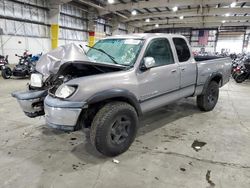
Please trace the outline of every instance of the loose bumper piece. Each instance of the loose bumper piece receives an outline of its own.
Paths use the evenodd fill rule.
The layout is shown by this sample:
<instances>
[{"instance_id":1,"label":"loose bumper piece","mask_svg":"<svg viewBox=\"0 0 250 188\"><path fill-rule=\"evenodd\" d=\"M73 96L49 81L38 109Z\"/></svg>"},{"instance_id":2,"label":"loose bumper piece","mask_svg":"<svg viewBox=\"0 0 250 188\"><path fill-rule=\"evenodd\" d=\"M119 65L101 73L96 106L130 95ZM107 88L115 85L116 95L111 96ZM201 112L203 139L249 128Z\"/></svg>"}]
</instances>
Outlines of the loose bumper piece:
<instances>
[{"instance_id":1,"label":"loose bumper piece","mask_svg":"<svg viewBox=\"0 0 250 188\"><path fill-rule=\"evenodd\" d=\"M27 91L23 91L13 92L12 95L15 99L16 98L25 114L29 117L33 118L39 116L44 115L44 108L43 101L47 94L47 90L37 91L33 90L29 90Z\"/></svg>"}]
</instances>

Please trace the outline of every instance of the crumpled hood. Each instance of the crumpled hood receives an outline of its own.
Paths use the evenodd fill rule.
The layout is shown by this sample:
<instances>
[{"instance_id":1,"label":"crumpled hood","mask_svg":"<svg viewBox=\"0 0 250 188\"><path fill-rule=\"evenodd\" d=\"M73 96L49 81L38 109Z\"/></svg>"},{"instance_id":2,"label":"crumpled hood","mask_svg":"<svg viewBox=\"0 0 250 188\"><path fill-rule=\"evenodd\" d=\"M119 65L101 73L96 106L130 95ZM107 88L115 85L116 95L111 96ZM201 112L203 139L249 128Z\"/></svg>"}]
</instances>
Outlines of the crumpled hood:
<instances>
[{"instance_id":1,"label":"crumpled hood","mask_svg":"<svg viewBox=\"0 0 250 188\"><path fill-rule=\"evenodd\" d=\"M36 64L36 70L42 74L43 74L45 80L46 79L48 78L50 74L56 74L58 71L61 65L71 61L86 61L90 62L90 61L86 55L84 53L83 49L79 46L73 43L62 46L58 47L58 48L47 53L41 56L39 60Z\"/></svg>"}]
</instances>

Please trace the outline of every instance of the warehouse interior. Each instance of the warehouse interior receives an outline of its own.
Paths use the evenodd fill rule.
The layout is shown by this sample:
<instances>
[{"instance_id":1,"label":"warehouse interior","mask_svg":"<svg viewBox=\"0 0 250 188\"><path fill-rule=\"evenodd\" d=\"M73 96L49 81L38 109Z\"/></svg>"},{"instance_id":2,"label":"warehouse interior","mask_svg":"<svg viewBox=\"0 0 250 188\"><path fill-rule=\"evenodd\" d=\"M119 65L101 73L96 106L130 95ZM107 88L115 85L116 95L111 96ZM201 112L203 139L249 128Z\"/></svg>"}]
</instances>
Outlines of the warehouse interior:
<instances>
[{"instance_id":1,"label":"warehouse interior","mask_svg":"<svg viewBox=\"0 0 250 188\"><path fill-rule=\"evenodd\" d=\"M97 188L114 187L118 188L133 187L184 187L191 188L195 187L220 188L229 187L249 188L250 182L250 119L249 115L250 97L250 0L125 0L0 0L0 79L0 126L0 187L88 187ZM91 128L95 121L100 123L106 119L100 119L100 111L110 103L121 102L131 105L138 116L131 124L138 121L138 130L129 147L118 155L108 156L97 145L98 140L95 128ZM34 109L41 109L40 99L52 98L48 108L63 110L67 101L73 100L74 105L83 104L77 123L83 120L84 116L91 116L91 123L88 119L76 129L68 131L56 122L53 127L47 120L48 116L55 116L53 120L69 122L73 110L65 111L62 116L56 112L45 110L42 114L28 115L23 102L28 96L24 93L17 93L25 90L40 91L39 100L32 103L34 97L27 100ZM113 64L102 67L100 62L92 66L90 61L83 67L74 65L74 61L86 60L87 55L100 47L105 40L125 40L124 45L139 45L137 55L134 55L134 65L119 64L119 57L114 56L116 47L109 48L104 46L101 53ZM162 65L162 72L152 72L152 79L149 77L154 68L150 63L157 63L157 59L145 55L150 47L150 41L155 39L169 39L168 47L172 52L160 58L170 58L177 67L165 80L161 80L160 76L169 72L162 73L165 69ZM61 84L72 83L65 91L71 93L64 98L56 97L57 93L61 86L50 86L46 81L57 74L61 67L68 62L73 66L67 70L73 75L63 77ZM221 86L214 107L208 110L198 102L200 96L206 96L205 91L210 86L210 82L218 80L217 86ZM183 39L181 45L186 44L190 58L183 69L175 41L175 37ZM170 89L166 101L171 101L164 105L162 93L158 95L160 102L156 100L150 103L149 99L157 98L157 93L166 85L178 84L179 94ZM184 95L190 85L182 86L182 82L187 84L192 77L195 81L195 89L191 95ZM31 74L41 74L42 88L32 87L32 81L39 79ZM95 103L89 103L92 96L86 101L81 101L90 93L101 98ZM138 63L141 71L135 79L132 74ZM123 105L103 110L107 115ZM180 71L180 80L175 80L171 75ZM145 114L139 115L140 110L148 109L152 106L157 106L152 110L145 110ZM21 72L29 68L25 75L16 73L19 65ZM131 57L132 51L126 49L120 53L128 53ZM41 70L46 70L48 75L46 80ZM125 88L122 96L116 94L121 91ZM111 93L104 88L113 88ZM85 108L91 109L83 115ZM208 76L203 84L198 84ZM161 54L161 45L159 51L154 53ZM199 85L204 87L200 92ZM54 70L50 70L53 63ZM136 103L133 107L134 101L134 94ZM30 67L29 62L34 63Z\"/></svg>"}]
</instances>

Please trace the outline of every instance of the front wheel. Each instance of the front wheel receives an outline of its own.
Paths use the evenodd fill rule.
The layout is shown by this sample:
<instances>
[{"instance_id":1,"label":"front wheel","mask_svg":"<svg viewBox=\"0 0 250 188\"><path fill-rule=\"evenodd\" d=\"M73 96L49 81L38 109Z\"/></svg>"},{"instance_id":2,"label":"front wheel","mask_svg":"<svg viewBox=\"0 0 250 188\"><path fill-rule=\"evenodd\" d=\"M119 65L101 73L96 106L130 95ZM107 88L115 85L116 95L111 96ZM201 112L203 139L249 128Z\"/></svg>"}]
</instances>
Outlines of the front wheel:
<instances>
[{"instance_id":1,"label":"front wheel","mask_svg":"<svg viewBox=\"0 0 250 188\"><path fill-rule=\"evenodd\" d=\"M219 84L217 82L213 81L211 82L210 82L204 94L197 96L197 106L201 109L199 110L205 111L209 111L213 110L217 103L219 95Z\"/></svg>"},{"instance_id":2,"label":"front wheel","mask_svg":"<svg viewBox=\"0 0 250 188\"><path fill-rule=\"evenodd\" d=\"M2 69L2 77L5 79L9 79L11 77L12 73L11 69L8 67L4 67L6 68Z\"/></svg>"},{"instance_id":3,"label":"front wheel","mask_svg":"<svg viewBox=\"0 0 250 188\"><path fill-rule=\"evenodd\" d=\"M91 125L90 136L91 143L93 144L98 151L106 156L113 157L111 156L116 156L126 151L130 146L134 140L137 132L138 122L138 118L137 113L134 108L130 104L123 102L110 102L102 107L97 113L94 118Z\"/></svg>"}]
</instances>

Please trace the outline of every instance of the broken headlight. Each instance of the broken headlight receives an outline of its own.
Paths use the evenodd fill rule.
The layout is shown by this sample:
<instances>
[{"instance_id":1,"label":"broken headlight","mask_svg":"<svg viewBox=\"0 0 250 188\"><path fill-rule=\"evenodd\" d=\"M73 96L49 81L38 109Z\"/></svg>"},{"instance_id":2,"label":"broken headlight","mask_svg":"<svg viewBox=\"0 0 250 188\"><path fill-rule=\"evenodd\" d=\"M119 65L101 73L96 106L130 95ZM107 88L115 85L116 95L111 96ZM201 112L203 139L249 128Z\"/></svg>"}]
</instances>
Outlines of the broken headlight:
<instances>
[{"instance_id":1,"label":"broken headlight","mask_svg":"<svg viewBox=\"0 0 250 188\"><path fill-rule=\"evenodd\" d=\"M61 98L67 98L71 96L76 90L77 88L76 86L62 85L56 90L55 95L56 97Z\"/></svg>"},{"instance_id":2,"label":"broken headlight","mask_svg":"<svg viewBox=\"0 0 250 188\"><path fill-rule=\"evenodd\" d=\"M43 83L43 78L42 74L36 73L35 73L31 74L31 76L30 85L34 87L42 87Z\"/></svg>"}]
</instances>

